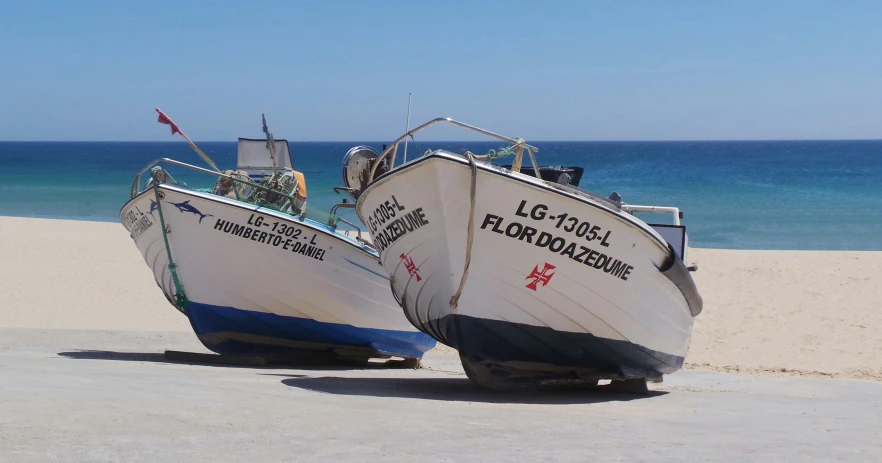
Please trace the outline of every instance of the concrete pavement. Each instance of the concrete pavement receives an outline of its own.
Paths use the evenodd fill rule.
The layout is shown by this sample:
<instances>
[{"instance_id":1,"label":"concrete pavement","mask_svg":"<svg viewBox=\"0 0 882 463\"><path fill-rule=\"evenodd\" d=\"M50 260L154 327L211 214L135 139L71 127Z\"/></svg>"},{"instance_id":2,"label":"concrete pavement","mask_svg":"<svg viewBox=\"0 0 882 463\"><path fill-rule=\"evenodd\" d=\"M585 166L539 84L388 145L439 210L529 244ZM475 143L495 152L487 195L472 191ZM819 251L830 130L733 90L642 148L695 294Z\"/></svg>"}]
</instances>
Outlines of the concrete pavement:
<instances>
[{"instance_id":1,"label":"concrete pavement","mask_svg":"<svg viewBox=\"0 0 882 463\"><path fill-rule=\"evenodd\" d=\"M499 461L882 461L882 383L800 378L776 378L684 371L669 376L647 396L583 391L512 393L478 391L465 377L454 353L440 350L427 355L424 369L233 367L168 363L161 354L166 349L206 352L190 333L0 329L0 462L99 461Z\"/></svg>"}]
</instances>

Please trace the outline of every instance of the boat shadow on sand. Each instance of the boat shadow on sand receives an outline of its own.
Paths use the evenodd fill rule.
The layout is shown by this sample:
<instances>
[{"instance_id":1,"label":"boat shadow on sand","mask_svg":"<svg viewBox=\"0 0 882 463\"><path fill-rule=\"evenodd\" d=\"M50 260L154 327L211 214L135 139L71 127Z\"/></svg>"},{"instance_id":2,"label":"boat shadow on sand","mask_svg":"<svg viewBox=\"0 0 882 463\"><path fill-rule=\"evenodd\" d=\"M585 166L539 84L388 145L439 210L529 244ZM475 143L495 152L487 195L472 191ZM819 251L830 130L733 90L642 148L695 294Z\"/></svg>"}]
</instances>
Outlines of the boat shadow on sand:
<instances>
[{"instance_id":1,"label":"boat shadow on sand","mask_svg":"<svg viewBox=\"0 0 882 463\"><path fill-rule=\"evenodd\" d=\"M268 370L287 369L326 371L363 370L383 369L388 370L406 368L399 363L391 362L369 362L334 358L310 356L301 356L282 362L259 362L257 357L226 357L213 354L185 353L193 358L181 358L169 357L168 353L146 352L125 352L102 350L75 350L71 351L57 352L58 356L70 359L85 360L100 360L138 362L230 368L264 369Z\"/></svg>"},{"instance_id":2,"label":"boat shadow on sand","mask_svg":"<svg viewBox=\"0 0 882 463\"><path fill-rule=\"evenodd\" d=\"M445 401L495 403L546 404L585 404L648 399L668 394L659 390L640 394L615 392L603 386L592 389L567 389L555 388L510 392L498 392L479 389L464 376L428 377L365 377L311 376L292 373L266 373L257 374L284 377L282 384L300 389L335 395L400 398ZM286 370L315 371L370 371L399 369L405 375L412 370L388 366L383 363L372 363L357 365L342 363L317 363L250 365L174 361L167 359L164 353L150 352L123 352L103 350L75 350L58 352L59 357L80 360L100 360L206 366L211 367L252 369L268 371Z\"/></svg>"},{"instance_id":3,"label":"boat shadow on sand","mask_svg":"<svg viewBox=\"0 0 882 463\"><path fill-rule=\"evenodd\" d=\"M464 402L538 404L585 404L648 399L668 394L662 391L651 391L641 394L614 392L606 386L601 386L591 389L573 389L557 388L504 392L479 389L464 376L460 377L377 378L373 377L313 377L302 375L276 375L289 377L281 381L285 385L311 391L337 395L352 395L374 397L385 397Z\"/></svg>"}]
</instances>

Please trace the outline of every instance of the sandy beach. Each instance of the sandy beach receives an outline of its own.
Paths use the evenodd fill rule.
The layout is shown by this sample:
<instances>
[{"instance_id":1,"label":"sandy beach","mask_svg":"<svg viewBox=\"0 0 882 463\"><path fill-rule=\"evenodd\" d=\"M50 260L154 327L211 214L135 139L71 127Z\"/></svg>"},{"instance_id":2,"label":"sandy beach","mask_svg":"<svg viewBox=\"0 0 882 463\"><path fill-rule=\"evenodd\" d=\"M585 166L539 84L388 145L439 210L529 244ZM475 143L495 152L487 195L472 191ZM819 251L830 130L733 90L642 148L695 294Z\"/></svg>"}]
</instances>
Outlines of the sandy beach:
<instances>
[{"instance_id":1,"label":"sandy beach","mask_svg":"<svg viewBox=\"0 0 882 463\"><path fill-rule=\"evenodd\" d=\"M165 331L190 331L190 326L186 319L170 305L157 287L149 270L122 225L114 223L0 217L0 253L2 260L0 271L0 327L55 329Z\"/></svg>"},{"instance_id":2,"label":"sandy beach","mask_svg":"<svg viewBox=\"0 0 882 463\"><path fill-rule=\"evenodd\" d=\"M550 394L497 394L476 390L465 377L454 351L437 347L426 356L421 370L317 367L236 367L172 363L161 355L165 349L206 352L191 332L188 321L165 301L124 228L118 224L0 217L0 461L374 461L427 459L450 461L690 461L877 460L882 457L879 432L882 427L882 315L874 307L882 297L882 285L872 284L882 273L882 252L735 251L692 248L691 260L700 265L695 277L705 301L684 370L668 376L646 396L573 390Z\"/></svg>"},{"instance_id":3,"label":"sandy beach","mask_svg":"<svg viewBox=\"0 0 882 463\"><path fill-rule=\"evenodd\" d=\"M687 357L687 368L708 369L766 374L793 374L882 380L882 313L877 309L882 297L882 252L806 251L766 251L691 249L691 259L700 266L694 277L705 302L703 313L696 319L690 351Z\"/></svg>"},{"instance_id":4,"label":"sandy beach","mask_svg":"<svg viewBox=\"0 0 882 463\"><path fill-rule=\"evenodd\" d=\"M882 299L882 285L877 284L882 272L882 252L802 251L760 251L691 249L690 260L700 266L694 277L705 302L703 313L697 318L686 368L745 372L755 374L792 374L882 380L882 313L876 307ZM0 272L0 327L16 328L190 332L188 321L170 306L156 286L146 265L122 226L114 223L0 217L0 255L4 256Z\"/></svg>"}]
</instances>

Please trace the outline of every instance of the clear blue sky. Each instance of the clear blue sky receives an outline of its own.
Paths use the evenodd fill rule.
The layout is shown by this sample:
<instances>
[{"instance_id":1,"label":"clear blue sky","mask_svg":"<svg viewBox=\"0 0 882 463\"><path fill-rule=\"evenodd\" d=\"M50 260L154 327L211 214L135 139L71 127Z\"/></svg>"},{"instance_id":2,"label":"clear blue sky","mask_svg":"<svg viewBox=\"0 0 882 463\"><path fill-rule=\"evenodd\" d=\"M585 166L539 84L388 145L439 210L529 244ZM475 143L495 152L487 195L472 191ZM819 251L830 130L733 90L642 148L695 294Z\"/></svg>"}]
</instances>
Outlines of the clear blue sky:
<instances>
[{"instance_id":1,"label":"clear blue sky","mask_svg":"<svg viewBox=\"0 0 882 463\"><path fill-rule=\"evenodd\" d=\"M169 140L169 129L156 123L155 106L163 109L195 140L234 140L239 136L260 136L260 113L266 113L275 136L292 140L389 140L404 132L407 93L413 91L412 123L443 115L529 140L637 140L882 138L882 2L748 1L729 2L649 1L349 1L21 1L0 1L0 140ZM427 139L459 138L458 133L436 132Z\"/></svg>"}]
</instances>

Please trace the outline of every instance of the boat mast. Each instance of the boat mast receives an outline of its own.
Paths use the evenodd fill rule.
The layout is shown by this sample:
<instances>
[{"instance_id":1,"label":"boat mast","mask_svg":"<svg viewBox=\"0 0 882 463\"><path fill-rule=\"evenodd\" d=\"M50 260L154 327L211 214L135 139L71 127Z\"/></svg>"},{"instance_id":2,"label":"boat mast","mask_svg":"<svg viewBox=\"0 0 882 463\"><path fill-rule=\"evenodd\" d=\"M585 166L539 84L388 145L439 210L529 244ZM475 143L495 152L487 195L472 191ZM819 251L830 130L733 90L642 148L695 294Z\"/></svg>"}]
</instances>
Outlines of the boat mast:
<instances>
[{"instance_id":1,"label":"boat mast","mask_svg":"<svg viewBox=\"0 0 882 463\"><path fill-rule=\"evenodd\" d=\"M411 93L409 93L408 98L407 116L406 129L405 133L409 132L409 119L411 103ZM404 157L403 163L407 163L407 152L408 140L409 139L405 138L405 142Z\"/></svg>"}]
</instances>

